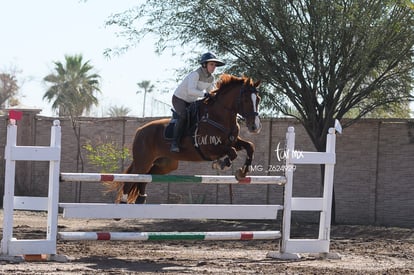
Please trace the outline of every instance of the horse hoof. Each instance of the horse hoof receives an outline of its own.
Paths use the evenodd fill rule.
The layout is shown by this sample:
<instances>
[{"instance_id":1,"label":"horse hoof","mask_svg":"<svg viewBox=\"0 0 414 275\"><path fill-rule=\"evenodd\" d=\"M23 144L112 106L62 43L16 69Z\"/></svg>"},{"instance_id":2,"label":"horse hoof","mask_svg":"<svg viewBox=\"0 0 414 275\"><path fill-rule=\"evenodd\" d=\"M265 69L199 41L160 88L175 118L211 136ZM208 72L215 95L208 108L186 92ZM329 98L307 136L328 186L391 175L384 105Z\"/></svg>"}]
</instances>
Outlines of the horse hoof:
<instances>
[{"instance_id":1,"label":"horse hoof","mask_svg":"<svg viewBox=\"0 0 414 275\"><path fill-rule=\"evenodd\" d=\"M222 171L226 171L230 169L231 165L229 166L228 166L223 162L221 166L220 167L221 172Z\"/></svg>"},{"instance_id":2,"label":"horse hoof","mask_svg":"<svg viewBox=\"0 0 414 275\"><path fill-rule=\"evenodd\" d=\"M147 194L143 194L145 195L139 195L135 202L135 204L145 204L146 202Z\"/></svg>"},{"instance_id":3,"label":"horse hoof","mask_svg":"<svg viewBox=\"0 0 414 275\"><path fill-rule=\"evenodd\" d=\"M235 178L238 180L244 179L246 177L246 173L242 171L244 170L240 168L236 171L235 176Z\"/></svg>"}]
</instances>

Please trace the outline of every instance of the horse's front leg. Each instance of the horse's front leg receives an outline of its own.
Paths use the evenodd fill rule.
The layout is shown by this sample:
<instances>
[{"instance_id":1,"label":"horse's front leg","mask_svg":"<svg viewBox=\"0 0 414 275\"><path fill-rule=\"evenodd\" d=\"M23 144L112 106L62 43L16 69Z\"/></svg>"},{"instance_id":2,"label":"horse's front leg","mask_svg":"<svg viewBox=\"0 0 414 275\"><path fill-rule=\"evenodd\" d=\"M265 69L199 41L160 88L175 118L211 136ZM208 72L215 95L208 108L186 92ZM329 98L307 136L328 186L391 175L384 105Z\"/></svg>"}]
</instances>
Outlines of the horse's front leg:
<instances>
[{"instance_id":1,"label":"horse's front leg","mask_svg":"<svg viewBox=\"0 0 414 275\"><path fill-rule=\"evenodd\" d=\"M235 147L237 151L244 149L245 149L247 154L246 159L244 164L241 168L236 171L236 179L240 179L244 178L249 171L250 170L253 158L254 150L254 145L253 143L246 140L244 140L238 137L236 141L236 143Z\"/></svg>"},{"instance_id":2,"label":"horse's front leg","mask_svg":"<svg viewBox=\"0 0 414 275\"><path fill-rule=\"evenodd\" d=\"M233 147L226 147L224 151L225 151L226 156L223 160L219 159L215 161L213 161L212 166L213 169L224 170L231 167L232 163L233 160L236 159L237 155L236 149Z\"/></svg>"}]
</instances>

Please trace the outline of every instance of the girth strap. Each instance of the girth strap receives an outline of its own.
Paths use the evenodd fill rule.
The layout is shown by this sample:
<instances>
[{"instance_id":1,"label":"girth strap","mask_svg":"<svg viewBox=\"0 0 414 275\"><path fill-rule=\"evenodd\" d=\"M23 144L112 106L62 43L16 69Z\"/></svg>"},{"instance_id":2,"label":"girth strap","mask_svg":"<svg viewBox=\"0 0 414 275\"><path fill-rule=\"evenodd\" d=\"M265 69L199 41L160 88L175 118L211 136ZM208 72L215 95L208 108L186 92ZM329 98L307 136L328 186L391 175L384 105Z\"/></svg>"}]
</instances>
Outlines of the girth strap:
<instances>
[{"instance_id":1,"label":"girth strap","mask_svg":"<svg viewBox=\"0 0 414 275\"><path fill-rule=\"evenodd\" d=\"M196 150L203 159L203 160L208 161L213 161L213 159L206 157L202 151L201 150L199 146L195 146L197 145L195 143L194 146L196 149Z\"/></svg>"}]
</instances>

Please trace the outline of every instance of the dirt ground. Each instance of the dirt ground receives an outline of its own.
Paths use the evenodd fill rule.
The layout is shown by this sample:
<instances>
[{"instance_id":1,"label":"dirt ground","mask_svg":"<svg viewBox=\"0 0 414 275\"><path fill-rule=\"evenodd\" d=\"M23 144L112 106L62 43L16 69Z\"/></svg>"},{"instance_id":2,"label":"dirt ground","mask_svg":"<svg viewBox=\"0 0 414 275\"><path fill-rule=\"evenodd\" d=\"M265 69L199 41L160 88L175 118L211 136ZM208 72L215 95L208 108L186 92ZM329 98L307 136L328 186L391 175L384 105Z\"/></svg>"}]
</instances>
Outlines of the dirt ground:
<instances>
[{"instance_id":1,"label":"dirt ground","mask_svg":"<svg viewBox=\"0 0 414 275\"><path fill-rule=\"evenodd\" d=\"M57 254L68 256L69 261L64 263L56 262L26 262L14 263L7 261L0 261L0 273L25 274L158 274L281 274L414 274L414 229L337 225L332 228L331 251L341 254L341 259L321 259L311 255L305 255L299 260L291 261L266 258L267 251L278 251L278 241L164 241L121 242L109 241L85 241L81 242L58 241ZM124 231L131 232L144 231L231 231L254 230L278 230L280 225L271 224L267 221L234 221L144 220L73 220L59 218L59 231ZM45 214L41 212L16 211L14 229L16 238L45 238L46 224ZM314 237L317 231L317 225L295 225L292 236ZM3 215L0 211L1 225Z\"/></svg>"}]
</instances>

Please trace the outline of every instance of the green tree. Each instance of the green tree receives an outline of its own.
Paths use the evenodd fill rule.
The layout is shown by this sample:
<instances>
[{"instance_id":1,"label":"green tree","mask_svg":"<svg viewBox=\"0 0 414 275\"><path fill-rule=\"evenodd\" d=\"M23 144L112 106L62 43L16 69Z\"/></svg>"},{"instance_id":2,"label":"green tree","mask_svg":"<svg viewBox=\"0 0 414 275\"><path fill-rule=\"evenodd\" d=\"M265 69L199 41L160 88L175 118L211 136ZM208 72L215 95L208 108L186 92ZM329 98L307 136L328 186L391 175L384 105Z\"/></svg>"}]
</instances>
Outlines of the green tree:
<instances>
[{"instance_id":1,"label":"green tree","mask_svg":"<svg viewBox=\"0 0 414 275\"><path fill-rule=\"evenodd\" d=\"M145 117L145 113L146 97L147 93L151 93L154 89L154 85L149 82L151 81L145 80L138 83L137 82L138 87L144 90L144 94L143 109L142 117ZM138 93L137 94L141 92L139 89L136 93Z\"/></svg>"},{"instance_id":2,"label":"green tree","mask_svg":"<svg viewBox=\"0 0 414 275\"><path fill-rule=\"evenodd\" d=\"M411 111L409 102L404 103L396 103L394 102L389 104L381 106L373 110L365 115L364 118L398 118L409 119L411 116ZM354 118L358 115L360 111L358 110L352 109L343 117L348 118Z\"/></svg>"},{"instance_id":3,"label":"green tree","mask_svg":"<svg viewBox=\"0 0 414 275\"><path fill-rule=\"evenodd\" d=\"M121 106L120 107L116 106L111 106L107 112L110 117L119 117L126 116L130 113L131 109L127 107Z\"/></svg>"},{"instance_id":4,"label":"green tree","mask_svg":"<svg viewBox=\"0 0 414 275\"><path fill-rule=\"evenodd\" d=\"M156 45L159 52L167 48L185 45L211 49L221 56L227 54L233 65L228 71L235 73L244 72L265 82L268 88L264 91L267 107L289 116L296 117L304 127L318 151L323 151L325 147L327 130L334 125L334 119L341 120L351 109L356 112L354 117L342 126L346 127L381 106L392 104L404 104L413 99L412 92L413 77L414 13L409 1L395 0L356 1L350 0L251 0L173 1L149 0L139 7L114 15L106 24L121 27L120 34L126 36L131 43L126 45L123 50L135 45L147 34L152 34L159 38ZM144 22L144 27L138 29L134 27Z\"/></svg>"},{"instance_id":5,"label":"green tree","mask_svg":"<svg viewBox=\"0 0 414 275\"><path fill-rule=\"evenodd\" d=\"M112 173L121 171L120 167L122 167L125 162L128 162L131 157L128 148L123 147L119 145L112 141L102 142L104 141L99 141L94 144L91 142L86 143L83 148L87 151L87 159L94 165L99 167L101 173Z\"/></svg>"},{"instance_id":6,"label":"green tree","mask_svg":"<svg viewBox=\"0 0 414 275\"><path fill-rule=\"evenodd\" d=\"M18 95L19 87L17 79L15 75L11 73L0 73L0 109L4 108L6 102L9 102L9 105L13 106L14 105L18 105L19 103L18 99L16 97L17 93Z\"/></svg>"},{"instance_id":7,"label":"green tree","mask_svg":"<svg viewBox=\"0 0 414 275\"><path fill-rule=\"evenodd\" d=\"M99 84L100 76L97 74L92 72L94 68L90 63L90 61L83 62L83 58L82 55L75 55L73 56L65 55L65 64L59 61L54 62L55 67L54 70L55 72L48 75L43 80L50 85L43 97L45 99L49 102L53 101L52 106L52 110L59 110L59 116L68 116L79 117L86 111L90 110L92 106L98 104L98 100L95 94L100 92Z\"/></svg>"}]
</instances>

